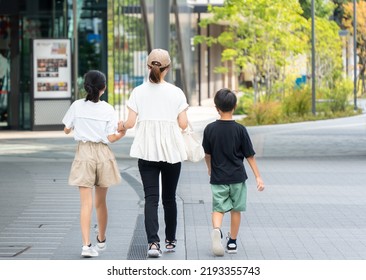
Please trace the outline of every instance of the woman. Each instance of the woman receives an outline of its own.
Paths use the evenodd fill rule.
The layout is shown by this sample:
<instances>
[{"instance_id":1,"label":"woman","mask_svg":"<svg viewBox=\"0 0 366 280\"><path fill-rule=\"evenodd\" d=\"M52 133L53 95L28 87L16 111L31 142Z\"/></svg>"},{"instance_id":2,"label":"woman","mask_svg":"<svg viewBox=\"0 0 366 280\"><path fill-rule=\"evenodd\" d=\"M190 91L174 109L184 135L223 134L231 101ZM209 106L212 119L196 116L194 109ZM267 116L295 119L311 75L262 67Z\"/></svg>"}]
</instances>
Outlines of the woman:
<instances>
[{"instance_id":1,"label":"woman","mask_svg":"<svg viewBox=\"0 0 366 280\"><path fill-rule=\"evenodd\" d=\"M188 106L184 92L174 85L165 81L171 62L169 54L165 49L155 49L149 54L147 65L149 70L149 80L133 90L127 104L128 108L128 117L126 122L120 125L119 129L124 130L133 128L137 120L136 133L129 155L138 159L138 165L144 189L145 199L145 226L148 242L148 257L160 257L162 253L160 247L158 215L159 193L159 176L161 176L162 202L164 210L165 232L165 245L167 250L174 250L176 245L177 210L176 201L176 191L181 169L181 162L187 158L181 131L187 128L188 123L186 111Z\"/></svg>"},{"instance_id":2,"label":"woman","mask_svg":"<svg viewBox=\"0 0 366 280\"><path fill-rule=\"evenodd\" d=\"M84 257L94 257L99 255L98 251L106 249L106 232L108 215L107 211L106 198L108 186L120 183L121 179L120 173L113 153L107 144L112 143L122 138L126 132L117 132L118 124L118 119L113 107L100 99L106 88L106 78L104 74L96 70L91 70L84 76L84 87L87 93L86 98L75 101L70 107L63 119L65 126L64 131L67 135L74 129L74 138L78 143L74 160L71 169L68 183L79 187L81 204L80 213L80 220L83 245L81 255ZM95 203L98 225L98 234L96 238L97 242L96 246L91 246L90 235L90 229L92 213L93 199L93 187L95 187Z\"/></svg>"}]
</instances>

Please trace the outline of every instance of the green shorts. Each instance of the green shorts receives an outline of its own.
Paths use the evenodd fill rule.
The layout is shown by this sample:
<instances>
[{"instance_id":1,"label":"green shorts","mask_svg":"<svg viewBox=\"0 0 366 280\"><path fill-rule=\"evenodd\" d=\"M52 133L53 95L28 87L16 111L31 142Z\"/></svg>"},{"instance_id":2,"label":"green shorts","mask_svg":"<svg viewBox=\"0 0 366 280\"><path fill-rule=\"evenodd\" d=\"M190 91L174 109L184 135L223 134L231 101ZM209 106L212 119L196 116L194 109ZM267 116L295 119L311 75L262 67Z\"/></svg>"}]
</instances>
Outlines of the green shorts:
<instances>
[{"instance_id":1,"label":"green shorts","mask_svg":"<svg viewBox=\"0 0 366 280\"><path fill-rule=\"evenodd\" d=\"M213 197L212 206L213 212L220 212L224 213L232 210L237 211L246 211L247 191L247 187L244 181L241 183L221 185L217 185L211 184L211 188Z\"/></svg>"}]
</instances>

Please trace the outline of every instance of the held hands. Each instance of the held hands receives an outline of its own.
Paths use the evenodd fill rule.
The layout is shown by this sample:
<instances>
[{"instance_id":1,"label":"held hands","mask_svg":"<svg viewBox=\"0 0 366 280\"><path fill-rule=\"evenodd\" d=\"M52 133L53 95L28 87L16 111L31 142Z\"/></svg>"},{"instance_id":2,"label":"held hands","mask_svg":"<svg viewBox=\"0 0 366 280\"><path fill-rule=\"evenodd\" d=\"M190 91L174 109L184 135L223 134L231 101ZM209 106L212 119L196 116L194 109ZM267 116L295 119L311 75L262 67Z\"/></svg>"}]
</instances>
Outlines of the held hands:
<instances>
[{"instance_id":1,"label":"held hands","mask_svg":"<svg viewBox=\"0 0 366 280\"><path fill-rule=\"evenodd\" d=\"M259 191L263 191L265 187L264 184L264 183L261 177L257 177L256 179L257 185L257 190Z\"/></svg>"},{"instance_id":2,"label":"held hands","mask_svg":"<svg viewBox=\"0 0 366 280\"><path fill-rule=\"evenodd\" d=\"M124 125L124 122L123 121L119 121L118 124L118 129L117 129L120 134L121 132L121 134L125 135L127 130Z\"/></svg>"},{"instance_id":3,"label":"held hands","mask_svg":"<svg viewBox=\"0 0 366 280\"><path fill-rule=\"evenodd\" d=\"M127 130L120 130L122 131L118 131L118 132L121 136L121 138L125 136Z\"/></svg>"},{"instance_id":4,"label":"held hands","mask_svg":"<svg viewBox=\"0 0 366 280\"><path fill-rule=\"evenodd\" d=\"M113 133L113 134L107 136L107 140L108 139L110 143L113 143L119 140L124 137L126 133L126 128L125 130L121 130L119 129L120 125L121 122L118 122L117 133Z\"/></svg>"}]
</instances>

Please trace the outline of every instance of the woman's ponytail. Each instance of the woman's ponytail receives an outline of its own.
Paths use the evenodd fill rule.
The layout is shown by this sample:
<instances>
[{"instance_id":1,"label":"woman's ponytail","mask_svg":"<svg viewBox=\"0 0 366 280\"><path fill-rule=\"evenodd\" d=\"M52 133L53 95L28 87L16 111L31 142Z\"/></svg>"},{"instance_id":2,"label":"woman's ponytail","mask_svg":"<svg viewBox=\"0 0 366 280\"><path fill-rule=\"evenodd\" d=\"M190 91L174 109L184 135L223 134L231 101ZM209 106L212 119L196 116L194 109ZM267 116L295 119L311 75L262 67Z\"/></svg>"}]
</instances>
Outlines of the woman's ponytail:
<instances>
[{"instance_id":1,"label":"woman's ponytail","mask_svg":"<svg viewBox=\"0 0 366 280\"><path fill-rule=\"evenodd\" d=\"M158 62L156 62L154 61L152 66L149 66L150 72L149 77L149 81L156 84L161 82L161 75L163 71L169 67L169 66L161 68L158 67L162 65Z\"/></svg>"}]
</instances>

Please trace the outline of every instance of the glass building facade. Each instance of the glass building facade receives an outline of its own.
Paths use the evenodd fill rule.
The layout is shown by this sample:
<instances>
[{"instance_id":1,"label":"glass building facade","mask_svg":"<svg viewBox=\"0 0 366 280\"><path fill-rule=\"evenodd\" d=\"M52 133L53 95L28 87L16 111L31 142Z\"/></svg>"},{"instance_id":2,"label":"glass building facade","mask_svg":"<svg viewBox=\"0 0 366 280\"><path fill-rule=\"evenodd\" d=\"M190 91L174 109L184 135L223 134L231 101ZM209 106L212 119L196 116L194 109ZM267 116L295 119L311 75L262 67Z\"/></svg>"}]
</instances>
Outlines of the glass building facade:
<instances>
[{"instance_id":1,"label":"glass building facade","mask_svg":"<svg viewBox=\"0 0 366 280\"><path fill-rule=\"evenodd\" d=\"M146 59L150 50L156 46L160 47L156 39L161 37L160 30L162 18L154 18L158 9L165 5L169 7L166 14L168 25L167 31L168 47L172 60L172 69L168 77L170 81L180 87L185 93L190 104L201 105L201 99L210 98L211 92L220 87L222 78L211 72L218 60L218 50L210 49L204 46L193 46L193 36L215 31L214 27L210 31L200 29L198 25L201 14L207 13L207 5L211 1L163 0L14 0L10 1L0 0L0 129L26 130L45 129L60 129L62 117L73 100L83 97L83 76L89 69L97 69L105 73L108 78L108 86L103 98L115 107L121 118L125 118L125 103L132 88L143 82L147 74ZM34 99L34 51L32 42L41 39L68 39L71 45L71 72L70 97L52 100Z\"/></svg>"},{"instance_id":2,"label":"glass building facade","mask_svg":"<svg viewBox=\"0 0 366 280\"><path fill-rule=\"evenodd\" d=\"M34 109L32 71L32 39L51 39L66 38L70 39L72 52L72 63L71 67L72 77L72 95L70 101L81 95L79 82L86 71L90 69L99 69L107 74L108 69L107 24L107 0L14 0L10 1L1 1L0 10L0 58L1 92L0 106L1 110L0 129L13 129L28 130L33 128ZM49 115L56 113L50 108Z\"/></svg>"}]
</instances>

